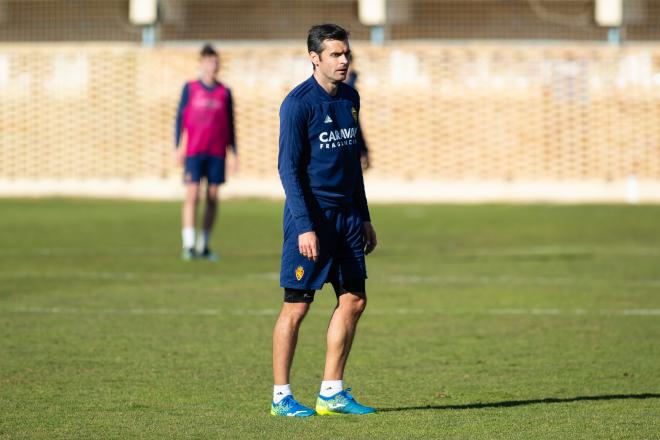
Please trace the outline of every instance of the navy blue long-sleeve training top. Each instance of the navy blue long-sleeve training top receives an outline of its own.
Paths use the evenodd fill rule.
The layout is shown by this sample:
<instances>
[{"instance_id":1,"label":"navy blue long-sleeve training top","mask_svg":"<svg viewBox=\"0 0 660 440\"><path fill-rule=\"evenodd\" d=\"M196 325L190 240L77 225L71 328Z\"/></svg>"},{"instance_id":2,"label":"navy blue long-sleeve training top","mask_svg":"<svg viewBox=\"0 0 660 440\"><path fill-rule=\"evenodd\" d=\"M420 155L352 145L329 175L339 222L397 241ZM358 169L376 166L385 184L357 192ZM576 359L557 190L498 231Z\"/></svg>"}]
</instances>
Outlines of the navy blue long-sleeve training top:
<instances>
[{"instance_id":1,"label":"navy blue long-sleeve training top","mask_svg":"<svg viewBox=\"0 0 660 440\"><path fill-rule=\"evenodd\" d=\"M280 128L278 168L286 197L286 207L292 215L298 234L314 230L309 208L316 202L322 208L338 207L355 204L363 220L370 221L369 213L360 161L360 153L363 142L358 123L360 100L357 91L344 83L339 83L336 96L329 95L312 76L289 93L280 107Z\"/></svg>"}]
</instances>

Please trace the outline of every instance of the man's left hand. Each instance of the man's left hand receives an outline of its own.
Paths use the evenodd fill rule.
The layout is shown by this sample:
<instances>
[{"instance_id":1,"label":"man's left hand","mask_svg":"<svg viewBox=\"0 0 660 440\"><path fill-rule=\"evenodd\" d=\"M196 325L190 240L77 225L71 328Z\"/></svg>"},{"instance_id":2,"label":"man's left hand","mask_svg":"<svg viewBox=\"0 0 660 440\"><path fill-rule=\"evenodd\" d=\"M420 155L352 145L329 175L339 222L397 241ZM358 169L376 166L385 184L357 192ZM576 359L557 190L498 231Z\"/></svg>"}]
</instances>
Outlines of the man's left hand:
<instances>
[{"instance_id":1,"label":"man's left hand","mask_svg":"<svg viewBox=\"0 0 660 440\"><path fill-rule=\"evenodd\" d=\"M228 154L227 160L228 164L229 172L230 175L234 175L238 173L239 167L239 161L238 156L236 152L233 152L230 157Z\"/></svg>"},{"instance_id":2,"label":"man's left hand","mask_svg":"<svg viewBox=\"0 0 660 440\"><path fill-rule=\"evenodd\" d=\"M373 227L369 221L364 221L363 224L364 243L365 249L364 248L365 255L370 254L375 248L377 244L377 240L376 233Z\"/></svg>"},{"instance_id":3,"label":"man's left hand","mask_svg":"<svg viewBox=\"0 0 660 440\"><path fill-rule=\"evenodd\" d=\"M360 159L362 170L365 171L369 169L370 167L370 163L369 156L368 152L365 152L361 154Z\"/></svg>"}]
</instances>

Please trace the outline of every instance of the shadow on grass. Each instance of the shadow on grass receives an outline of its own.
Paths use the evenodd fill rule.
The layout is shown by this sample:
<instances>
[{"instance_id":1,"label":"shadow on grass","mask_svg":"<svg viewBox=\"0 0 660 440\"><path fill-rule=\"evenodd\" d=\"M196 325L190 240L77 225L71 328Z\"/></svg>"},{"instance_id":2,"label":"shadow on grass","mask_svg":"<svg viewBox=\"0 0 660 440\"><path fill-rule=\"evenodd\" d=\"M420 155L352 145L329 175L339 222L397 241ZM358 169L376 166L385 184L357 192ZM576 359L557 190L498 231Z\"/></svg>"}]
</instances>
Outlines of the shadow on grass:
<instances>
[{"instance_id":1,"label":"shadow on grass","mask_svg":"<svg viewBox=\"0 0 660 440\"><path fill-rule=\"evenodd\" d=\"M653 394L648 393L644 394L629 394L611 395L589 396L581 396L566 398L551 398L527 400L521 400L481 403L475 403L459 405L434 405L405 407L385 408L378 409L379 412L414 411L417 410L456 410L471 409L494 408L501 408L523 406L537 404L570 403L570 402L620 400L629 399L660 399L660 394Z\"/></svg>"}]
</instances>

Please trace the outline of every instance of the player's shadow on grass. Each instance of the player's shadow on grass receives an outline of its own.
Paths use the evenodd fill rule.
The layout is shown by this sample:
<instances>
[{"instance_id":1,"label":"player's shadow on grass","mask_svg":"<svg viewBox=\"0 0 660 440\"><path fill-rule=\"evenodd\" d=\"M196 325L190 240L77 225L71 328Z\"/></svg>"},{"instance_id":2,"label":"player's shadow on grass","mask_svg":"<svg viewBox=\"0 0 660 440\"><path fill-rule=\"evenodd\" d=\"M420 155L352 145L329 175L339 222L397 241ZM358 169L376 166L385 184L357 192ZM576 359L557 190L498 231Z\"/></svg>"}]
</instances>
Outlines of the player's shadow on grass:
<instances>
[{"instance_id":1,"label":"player's shadow on grass","mask_svg":"<svg viewBox=\"0 0 660 440\"><path fill-rule=\"evenodd\" d=\"M584 401L602 401L613 400L636 399L660 399L660 394L653 394L648 393L644 394L633 394L611 395L589 396L580 396L568 398L551 398L527 400L519 400L495 402L483 403L477 403L457 405L434 405L405 407L385 408L378 409L379 412L414 411L419 410L457 410L472 409L495 408L502 408L522 406L538 404L566 403Z\"/></svg>"}]
</instances>

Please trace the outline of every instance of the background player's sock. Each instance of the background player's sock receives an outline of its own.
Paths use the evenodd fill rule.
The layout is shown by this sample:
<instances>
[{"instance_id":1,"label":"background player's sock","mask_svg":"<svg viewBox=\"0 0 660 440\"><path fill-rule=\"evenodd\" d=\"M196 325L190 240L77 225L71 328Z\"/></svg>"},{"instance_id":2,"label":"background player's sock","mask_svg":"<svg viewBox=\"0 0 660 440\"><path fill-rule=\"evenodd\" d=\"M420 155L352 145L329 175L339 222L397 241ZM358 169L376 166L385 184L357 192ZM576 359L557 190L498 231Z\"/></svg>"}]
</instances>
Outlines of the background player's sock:
<instances>
[{"instance_id":1,"label":"background player's sock","mask_svg":"<svg viewBox=\"0 0 660 440\"><path fill-rule=\"evenodd\" d=\"M274 385L273 396L273 401L276 405L278 403L287 396L292 394L290 383L285 385Z\"/></svg>"},{"instance_id":2,"label":"background player's sock","mask_svg":"<svg viewBox=\"0 0 660 440\"><path fill-rule=\"evenodd\" d=\"M183 228L182 231L182 236L183 248L187 249L191 249L194 248L195 244L195 229L193 228Z\"/></svg>"},{"instance_id":3,"label":"background player's sock","mask_svg":"<svg viewBox=\"0 0 660 440\"><path fill-rule=\"evenodd\" d=\"M323 380L321 386L320 392L319 394L323 397L330 397L342 391L343 389L343 380L331 380L327 381Z\"/></svg>"},{"instance_id":4,"label":"background player's sock","mask_svg":"<svg viewBox=\"0 0 660 440\"><path fill-rule=\"evenodd\" d=\"M199 245L198 249L201 251L208 249L210 241L211 231L205 230L201 230L203 231L199 231L198 238L199 236Z\"/></svg>"}]
</instances>

